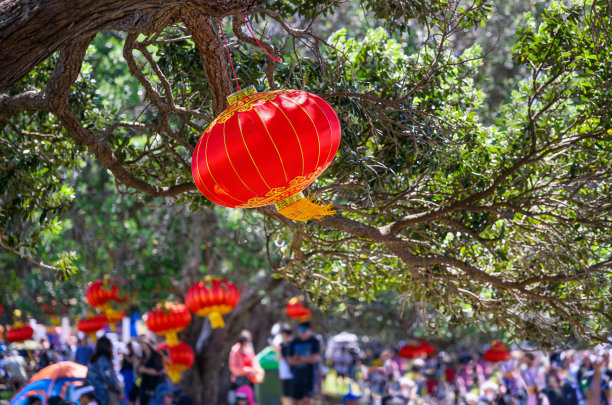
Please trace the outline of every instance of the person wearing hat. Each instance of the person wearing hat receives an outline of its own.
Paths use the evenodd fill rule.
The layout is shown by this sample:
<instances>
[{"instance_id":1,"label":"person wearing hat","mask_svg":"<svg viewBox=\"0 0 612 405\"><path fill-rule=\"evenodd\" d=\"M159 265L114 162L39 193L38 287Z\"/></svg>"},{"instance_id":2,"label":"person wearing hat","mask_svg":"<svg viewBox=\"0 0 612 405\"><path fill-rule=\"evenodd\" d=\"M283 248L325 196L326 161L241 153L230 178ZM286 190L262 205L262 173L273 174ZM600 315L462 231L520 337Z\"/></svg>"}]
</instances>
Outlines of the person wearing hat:
<instances>
[{"instance_id":1,"label":"person wearing hat","mask_svg":"<svg viewBox=\"0 0 612 405\"><path fill-rule=\"evenodd\" d=\"M320 348L320 343L312 334L310 322L303 322L299 324L297 331L298 336L293 340L289 346L287 361L290 366L293 377L291 388L291 396L294 405L310 405L315 395L315 388L316 380L315 378L316 366L319 360Z\"/></svg>"},{"instance_id":2,"label":"person wearing hat","mask_svg":"<svg viewBox=\"0 0 612 405\"><path fill-rule=\"evenodd\" d=\"M174 401L175 394L180 391L180 388L171 385L166 383L162 383L157 385L155 389L155 395L153 399L149 403L149 405L173 405Z\"/></svg>"},{"instance_id":3,"label":"person wearing hat","mask_svg":"<svg viewBox=\"0 0 612 405\"><path fill-rule=\"evenodd\" d=\"M481 396L479 400L478 405L489 405L496 404L499 390L499 385L489 379L482 384L480 388L481 392Z\"/></svg>"}]
</instances>

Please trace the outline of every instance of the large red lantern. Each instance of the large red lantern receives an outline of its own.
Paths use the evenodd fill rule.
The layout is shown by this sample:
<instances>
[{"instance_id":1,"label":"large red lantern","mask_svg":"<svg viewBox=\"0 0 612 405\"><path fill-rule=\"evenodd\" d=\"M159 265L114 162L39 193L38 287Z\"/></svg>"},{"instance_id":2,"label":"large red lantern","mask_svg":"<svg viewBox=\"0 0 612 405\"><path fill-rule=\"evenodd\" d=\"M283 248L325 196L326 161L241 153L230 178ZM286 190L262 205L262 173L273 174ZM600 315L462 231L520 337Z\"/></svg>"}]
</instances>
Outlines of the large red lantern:
<instances>
[{"instance_id":1,"label":"large red lantern","mask_svg":"<svg viewBox=\"0 0 612 405\"><path fill-rule=\"evenodd\" d=\"M297 319L301 321L306 321L310 319L311 315L311 310L303 306L302 302L296 297L291 298L286 306L286 313L290 318Z\"/></svg>"},{"instance_id":2,"label":"large red lantern","mask_svg":"<svg viewBox=\"0 0 612 405\"><path fill-rule=\"evenodd\" d=\"M240 297L240 293L235 284L227 282L225 279L208 279L197 283L191 286L187 292L185 302L188 308L193 312L199 316L210 318L212 328L224 327L224 322L222 316L232 311L234 307L238 304Z\"/></svg>"},{"instance_id":3,"label":"large red lantern","mask_svg":"<svg viewBox=\"0 0 612 405\"><path fill-rule=\"evenodd\" d=\"M87 334L93 339L91 340L96 340L95 333L99 330L103 329L107 323L107 319L105 314L98 314L94 315L88 315L88 317L77 322L77 329L82 332Z\"/></svg>"},{"instance_id":4,"label":"large red lantern","mask_svg":"<svg viewBox=\"0 0 612 405\"><path fill-rule=\"evenodd\" d=\"M177 333L185 329L191 321L191 314L185 305L177 303L167 303L163 306L157 308L147 313L146 320L146 324L149 330L156 334L166 335L165 336L169 346L172 347L178 344L178 340Z\"/></svg>"},{"instance_id":5,"label":"large red lantern","mask_svg":"<svg viewBox=\"0 0 612 405\"><path fill-rule=\"evenodd\" d=\"M505 345L500 341L494 341L491 346L488 350L484 352L483 357L485 360L494 363L505 361L510 358L510 354Z\"/></svg>"},{"instance_id":6,"label":"large red lantern","mask_svg":"<svg viewBox=\"0 0 612 405\"><path fill-rule=\"evenodd\" d=\"M224 206L234 208L252 208L275 204L281 214L291 219L303 221L333 214L330 204L326 206L315 205L303 196L302 191L327 169L334 158L341 138L340 122L333 108L323 99L307 92L296 90L278 90L259 93L251 86L228 97L229 107L211 123L201 137L195 148L192 161L192 174L196 185L202 194L215 203Z\"/></svg>"},{"instance_id":7,"label":"large red lantern","mask_svg":"<svg viewBox=\"0 0 612 405\"><path fill-rule=\"evenodd\" d=\"M167 349L168 355L164 363L168 376L175 383L181 380L181 373L193 365L195 356L193 351L190 346L183 342L178 342L175 346L170 346L167 344L162 344L157 346L157 350L162 351Z\"/></svg>"},{"instance_id":8,"label":"large red lantern","mask_svg":"<svg viewBox=\"0 0 612 405\"><path fill-rule=\"evenodd\" d=\"M29 339L33 336L33 331L32 327L28 324L24 324L17 322L14 326L10 328L5 332L5 336L8 341L13 342L22 342Z\"/></svg>"}]
</instances>

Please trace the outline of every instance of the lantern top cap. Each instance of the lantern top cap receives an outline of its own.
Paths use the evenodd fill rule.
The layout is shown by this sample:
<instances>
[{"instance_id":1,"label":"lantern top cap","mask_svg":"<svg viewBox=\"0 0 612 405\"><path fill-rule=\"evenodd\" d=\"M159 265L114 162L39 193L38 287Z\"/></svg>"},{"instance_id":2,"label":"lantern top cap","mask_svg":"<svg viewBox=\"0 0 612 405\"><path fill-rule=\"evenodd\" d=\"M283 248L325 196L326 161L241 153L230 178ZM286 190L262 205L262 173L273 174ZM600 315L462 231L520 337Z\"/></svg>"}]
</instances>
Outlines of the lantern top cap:
<instances>
[{"instance_id":1,"label":"lantern top cap","mask_svg":"<svg viewBox=\"0 0 612 405\"><path fill-rule=\"evenodd\" d=\"M228 96L227 97L228 104L231 105L236 103L242 99L252 94L257 93L257 91L253 85L252 85L233 93Z\"/></svg>"}]
</instances>

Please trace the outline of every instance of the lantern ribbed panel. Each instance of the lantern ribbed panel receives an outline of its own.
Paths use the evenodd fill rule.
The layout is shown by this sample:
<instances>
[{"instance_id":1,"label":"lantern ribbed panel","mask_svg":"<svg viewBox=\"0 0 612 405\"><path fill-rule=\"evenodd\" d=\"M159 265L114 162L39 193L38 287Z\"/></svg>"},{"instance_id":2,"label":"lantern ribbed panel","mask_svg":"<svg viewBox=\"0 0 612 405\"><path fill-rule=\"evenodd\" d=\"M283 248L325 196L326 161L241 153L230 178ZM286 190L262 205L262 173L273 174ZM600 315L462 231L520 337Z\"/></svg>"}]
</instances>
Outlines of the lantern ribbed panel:
<instances>
[{"instance_id":1,"label":"lantern ribbed panel","mask_svg":"<svg viewBox=\"0 0 612 405\"><path fill-rule=\"evenodd\" d=\"M77 322L77 329L82 332L89 334L92 334L105 327L107 323L106 315L102 314L92 316L82 319Z\"/></svg>"},{"instance_id":2,"label":"lantern ribbed panel","mask_svg":"<svg viewBox=\"0 0 612 405\"><path fill-rule=\"evenodd\" d=\"M22 342L31 338L33 334L33 330L30 325L25 325L21 326L18 326L11 328L5 332L5 336L8 341L13 342Z\"/></svg>"},{"instance_id":3,"label":"lantern ribbed panel","mask_svg":"<svg viewBox=\"0 0 612 405\"><path fill-rule=\"evenodd\" d=\"M157 308L147 313L146 322L147 328L152 332L158 334L166 334L179 332L185 329L191 321L191 314L185 305L177 303L178 304L167 304L163 307Z\"/></svg>"},{"instance_id":4,"label":"lantern ribbed panel","mask_svg":"<svg viewBox=\"0 0 612 405\"><path fill-rule=\"evenodd\" d=\"M339 145L341 132L339 120L333 109L326 101L315 95L300 90L278 90L249 95L232 105L211 123L198 142L194 151L192 163L192 175L199 190L210 200L220 205L233 208L253 208L275 203L299 193L316 179L329 165L334 158Z\"/></svg>"},{"instance_id":5,"label":"lantern ribbed panel","mask_svg":"<svg viewBox=\"0 0 612 405\"><path fill-rule=\"evenodd\" d=\"M95 308L101 308L105 305L110 301L119 301L119 292L118 287L114 284L108 284L103 281L99 280L94 282L90 285L86 291L86 299L89 305Z\"/></svg>"}]
</instances>

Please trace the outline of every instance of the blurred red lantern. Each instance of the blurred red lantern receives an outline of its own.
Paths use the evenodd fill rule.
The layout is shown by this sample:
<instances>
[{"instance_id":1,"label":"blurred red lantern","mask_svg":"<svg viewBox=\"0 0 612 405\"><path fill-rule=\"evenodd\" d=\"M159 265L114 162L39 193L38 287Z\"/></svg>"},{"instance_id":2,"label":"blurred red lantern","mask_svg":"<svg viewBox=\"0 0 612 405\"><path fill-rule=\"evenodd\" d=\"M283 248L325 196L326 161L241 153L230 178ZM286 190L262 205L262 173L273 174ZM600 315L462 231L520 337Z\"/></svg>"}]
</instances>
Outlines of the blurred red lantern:
<instances>
[{"instance_id":1,"label":"blurred red lantern","mask_svg":"<svg viewBox=\"0 0 612 405\"><path fill-rule=\"evenodd\" d=\"M290 318L297 319L301 321L306 321L310 319L311 315L311 310L303 306L302 302L296 297L291 298L286 306L286 313Z\"/></svg>"},{"instance_id":2,"label":"blurred red lantern","mask_svg":"<svg viewBox=\"0 0 612 405\"><path fill-rule=\"evenodd\" d=\"M111 301L121 301L119 294L119 290L116 284L111 283L108 279L103 280L98 280L93 282L86 290L86 297L88 304L94 308L102 310L104 306L108 304Z\"/></svg>"},{"instance_id":3,"label":"blurred red lantern","mask_svg":"<svg viewBox=\"0 0 612 405\"><path fill-rule=\"evenodd\" d=\"M401 357L409 359L420 357L424 355L431 355L435 354L435 349L429 344L422 340L418 341L414 340L409 342L405 345L399 349L398 353Z\"/></svg>"},{"instance_id":4,"label":"blurred red lantern","mask_svg":"<svg viewBox=\"0 0 612 405\"><path fill-rule=\"evenodd\" d=\"M510 354L505 345L500 341L494 341L491 346L488 350L484 352L483 357L485 360L494 363L505 361L510 358Z\"/></svg>"},{"instance_id":5,"label":"blurred red lantern","mask_svg":"<svg viewBox=\"0 0 612 405\"><path fill-rule=\"evenodd\" d=\"M156 334L165 335L169 346L172 347L178 344L178 340L177 333L185 329L191 321L191 314L184 304L176 303L167 303L163 306L157 308L147 313L146 320L146 324L149 330Z\"/></svg>"},{"instance_id":6,"label":"blurred red lantern","mask_svg":"<svg viewBox=\"0 0 612 405\"><path fill-rule=\"evenodd\" d=\"M23 324L17 321L14 326L10 328L5 332L5 336L8 341L13 342L22 342L29 339L33 336L33 330L31 326L27 324Z\"/></svg>"},{"instance_id":7,"label":"blurred red lantern","mask_svg":"<svg viewBox=\"0 0 612 405\"><path fill-rule=\"evenodd\" d=\"M222 316L232 311L234 307L238 304L240 297L240 293L235 284L227 282L225 279L208 279L197 283L191 286L187 292L185 300L186 305L191 311L199 316L210 318L212 328L224 327L224 322Z\"/></svg>"},{"instance_id":8,"label":"blurred red lantern","mask_svg":"<svg viewBox=\"0 0 612 405\"><path fill-rule=\"evenodd\" d=\"M194 353L190 346L183 342L178 342L176 345L172 346L165 344L161 344L157 346L157 350L162 351L166 350L168 353L168 357L166 358L164 363L166 368L167 373L171 380L176 383L181 379L181 373L191 367L194 362Z\"/></svg>"},{"instance_id":9,"label":"blurred red lantern","mask_svg":"<svg viewBox=\"0 0 612 405\"><path fill-rule=\"evenodd\" d=\"M278 90L259 93L251 86L228 97L229 107L213 121L202 135L194 151L192 162L192 174L196 185L202 194L215 203L229 208L251 208L274 204L282 215L295 220L303 221L333 214L331 204L324 206L313 204L301 192L326 170L334 158L341 138L340 122L333 108L323 99L307 92L296 90Z\"/></svg>"},{"instance_id":10,"label":"blurred red lantern","mask_svg":"<svg viewBox=\"0 0 612 405\"><path fill-rule=\"evenodd\" d=\"M87 334L93 339L91 340L96 340L95 333L99 330L103 329L107 323L107 319L105 314L98 314L94 315L88 315L88 317L77 322L77 329L82 332Z\"/></svg>"}]
</instances>

